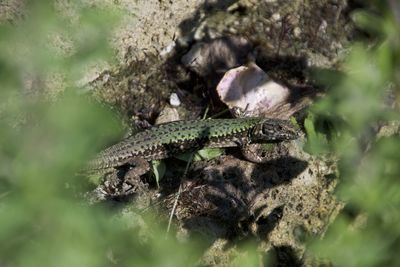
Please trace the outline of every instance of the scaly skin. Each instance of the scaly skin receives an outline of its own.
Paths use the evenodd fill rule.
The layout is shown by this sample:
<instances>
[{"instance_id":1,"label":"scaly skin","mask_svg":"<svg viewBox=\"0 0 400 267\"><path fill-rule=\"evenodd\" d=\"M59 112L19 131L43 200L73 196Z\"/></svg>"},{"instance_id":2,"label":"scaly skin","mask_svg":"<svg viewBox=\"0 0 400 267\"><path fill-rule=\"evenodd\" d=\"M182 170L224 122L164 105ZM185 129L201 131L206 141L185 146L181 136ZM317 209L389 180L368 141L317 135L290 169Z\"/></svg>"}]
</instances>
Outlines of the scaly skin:
<instances>
[{"instance_id":1,"label":"scaly skin","mask_svg":"<svg viewBox=\"0 0 400 267\"><path fill-rule=\"evenodd\" d=\"M288 121L276 119L258 118L237 118L235 119L214 119L204 120L176 121L158 125L138 133L108 148L102 152L92 161L88 164L88 170L92 172L105 172L113 168L117 168L127 164L150 161L165 158L186 152L193 151L207 147L239 147L243 148L248 145L254 143L261 143L276 142L295 139L299 137L299 131Z\"/></svg>"}]
</instances>

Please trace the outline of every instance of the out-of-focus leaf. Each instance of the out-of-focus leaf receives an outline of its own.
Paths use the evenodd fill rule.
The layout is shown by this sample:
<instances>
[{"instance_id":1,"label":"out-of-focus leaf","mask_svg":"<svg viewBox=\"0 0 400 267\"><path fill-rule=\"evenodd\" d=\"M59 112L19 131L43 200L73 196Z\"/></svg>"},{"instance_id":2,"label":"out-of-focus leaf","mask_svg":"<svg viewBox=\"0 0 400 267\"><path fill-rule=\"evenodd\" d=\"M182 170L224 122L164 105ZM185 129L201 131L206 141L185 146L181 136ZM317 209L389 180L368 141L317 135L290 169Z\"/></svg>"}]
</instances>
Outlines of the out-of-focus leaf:
<instances>
[{"instance_id":1,"label":"out-of-focus leaf","mask_svg":"<svg viewBox=\"0 0 400 267\"><path fill-rule=\"evenodd\" d=\"M196 161L205 160L209 160L217 157L223 154L224 152L224 150L220 148L208 148L206 149L202 149L196 152L194 156L194 160Z\"/></svg>"},{"instance_id":2,"label":"out-of-focus leaf","mask_svg":"<svg viewBox=\"0 0 400 267\"><path fill-rule=\"evenodd\" d=\"M360 10L353 12L352 17L353 20L357 25L359 27L370 33L377 35L382 35L383 33L382 31L384 22L382 18L382 17L376 15L371 13L371 12L364 10Z\"/></svg>"},{"instance_id":3,"label":"out-of-focus leaf","mask_svg":"<svg viewBox=\"0 0 400 267\"><path fill-rule=\"evenodd\" d=\"M195 152L194 157L191 156L192 152L184 153L175 156L175 157L183 161L189 162L187 161L191 160L198 161L205 160L209 160L217 157L223 154L224 152L224 150L220 148L204 148L206 149L202 149Z\"/></svg>"},{"instance_id":4,"label":"out-of-focus leaf","mask_svg":"<svg viewBox=\"0 0 400 267\"><path fill-rule=\"evenodd\" d=\"M312 115L304 120L304 125L307 135L307 140L306 149L313 153L317 154L322 153L326 150L327 140L326 136L322 133L317 133L313 120Z\"/></svg>"},{"instance_id":5,"label":"out-of-focus leaf","mask_svg":"<svg viewBox=\"0 0 400 267\"><path fill-rule=\"evenodd\" d=\"M159 183L160 179L164 176L166 169L165 163L161 160L153 160L152 162L151 160L153 174L154 174L157 185L158 189L159 187Z\"/></svg>"}]
</instances>

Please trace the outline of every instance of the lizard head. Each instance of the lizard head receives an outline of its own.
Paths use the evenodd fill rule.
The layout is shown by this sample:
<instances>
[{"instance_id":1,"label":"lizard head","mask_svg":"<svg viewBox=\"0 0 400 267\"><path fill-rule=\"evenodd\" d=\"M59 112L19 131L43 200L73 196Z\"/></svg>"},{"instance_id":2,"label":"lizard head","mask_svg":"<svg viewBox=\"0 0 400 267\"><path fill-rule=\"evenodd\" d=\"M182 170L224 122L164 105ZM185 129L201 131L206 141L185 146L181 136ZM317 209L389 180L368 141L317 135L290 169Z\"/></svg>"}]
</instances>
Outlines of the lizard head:
<instances>
[{"instance_id":1,"label":"lizard head","mask_svg":"<svg viewBox=\"0 0 400 267\"><path fill-rule=\"evenodd\" d=\"M296 139L300 137L300 131L297 127L293 125L291 121L287 120L275 119L265 119L260 125L253 130L253 140L257 141L272 142L283 141L288 140L292 140Z\"/></svg>"}]
</instances>

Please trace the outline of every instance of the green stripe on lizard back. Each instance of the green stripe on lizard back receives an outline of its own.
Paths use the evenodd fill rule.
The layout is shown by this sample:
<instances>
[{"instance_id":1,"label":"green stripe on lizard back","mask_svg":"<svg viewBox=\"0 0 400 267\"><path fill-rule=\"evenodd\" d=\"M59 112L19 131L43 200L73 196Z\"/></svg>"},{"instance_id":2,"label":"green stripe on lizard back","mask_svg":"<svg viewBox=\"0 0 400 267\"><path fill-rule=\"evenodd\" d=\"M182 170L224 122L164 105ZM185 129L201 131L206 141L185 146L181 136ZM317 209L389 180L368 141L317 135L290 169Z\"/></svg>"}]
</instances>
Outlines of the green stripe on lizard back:
<instances>
[{"instance_id":1,"label":"green stripe on lizard back","mask_svg":"<svg viewBox=\"0 0 400 267\"><path fill-rule=\"evenodd\" d=\"M215 119L203 120L181 121L176 121L158 125L148 130L141 132L134 136L134 141L145 142L150 145L154 141L158 143L167 143L174 142L179 140L184 141L204 137L221 137L228 136L235 133L245 131L257 125L263 119L259 118L242 118L238 119ZM147 138L150 133L152 142Z\"/></svg>"},{"instance_id":2,"label":"green stripe on lizard back","mask_svg":"<svg viewBox=\"0 0 400 267\"><path fill-rule=\"evenodd\" d=\"M178 121L157 125L151 128L138 133L108 148L98 155L98 157L89 163L88 170L98 170L116 167L127 164L127 160L137 157L146 160L162 159L180 153L194 150L205 147L228 147L241 145L245 145L253 141L257 142L262 141L288 140L296 138L297 135L292 126L286 121L276 119L256 118L239 118L235 119L221 119Z\"/></svg>"}]
</instances>

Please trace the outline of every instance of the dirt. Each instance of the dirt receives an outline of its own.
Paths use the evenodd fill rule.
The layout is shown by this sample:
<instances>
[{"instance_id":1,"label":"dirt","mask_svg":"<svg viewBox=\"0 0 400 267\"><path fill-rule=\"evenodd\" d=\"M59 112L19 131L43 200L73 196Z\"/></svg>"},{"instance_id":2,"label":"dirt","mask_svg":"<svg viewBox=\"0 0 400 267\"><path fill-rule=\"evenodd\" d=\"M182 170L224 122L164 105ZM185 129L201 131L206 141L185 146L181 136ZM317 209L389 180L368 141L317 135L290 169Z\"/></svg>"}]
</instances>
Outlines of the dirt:
<instances>
[{"instance_id":1,"label":"dirt","mask_svg":"<svg viewBox=\"0 0 400 267\"><path fill-rule=\"evenodd\" d=\"M123 0L118 4L137 15L127 23L127 28L118 32L119 39L116 43L122 64L112 70L104 72L90 83L93 95L98 99L113 106L129 124L138 119L153 122L165 108L170 108L169 98L172 93L176 93L183 104L176 109L180 119L199 118L208 106L210 116L226 108L215 98L214 85L224 73L207 71L207 62L199 69L206 69L205 74L197 72L181 62L182 57L197 43L231 35L245 37L251 43L253 60L274 79L301 92L297 95L312 92L315 96L324 89L317 86L310 74L313 69L332 69L340 62L354 34L354 29L349 17L350 8L346 1L246 1L173 1L173 5L162 1L138 1L132 6ZM207 161L194 162L185 179L181 180L185 163L166 159L167 170L158 190L151 176L144 177L139 183L134 197L126 201L142 207L154 202L159 203L160 216L167 219L174 205L177 190L181 184L183 191L178 200L173 223L177 226L179 238L189 238L200 233L210 241L210 246L204 253L202 263L211 266L228 266L232 255L240 253L240 243L244 240L256 240L259 251L272 253L276 265L287 266L307 264L305 240L308 236L321 236L343 206L335 197L333 192L337 184L335 159L312 156L303 151L305 137L298 141L274 147L270 153L271 160L266 164L255 164L245 161L236 150L227 150L226 155ZM301 124L306 113L306 108L294 115Z\"/></svg>"}]
</instances>

